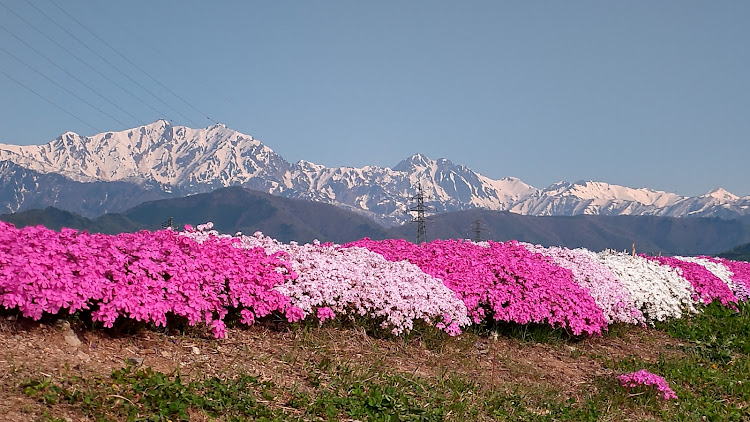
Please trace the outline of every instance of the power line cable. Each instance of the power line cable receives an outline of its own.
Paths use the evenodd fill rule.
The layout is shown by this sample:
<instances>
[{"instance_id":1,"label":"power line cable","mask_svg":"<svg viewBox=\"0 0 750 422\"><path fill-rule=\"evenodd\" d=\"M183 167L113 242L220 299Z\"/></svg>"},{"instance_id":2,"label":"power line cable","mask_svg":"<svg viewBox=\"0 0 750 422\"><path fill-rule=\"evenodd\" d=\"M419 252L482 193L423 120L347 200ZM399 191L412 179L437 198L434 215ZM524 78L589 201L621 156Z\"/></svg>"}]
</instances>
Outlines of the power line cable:
<instances>
[{"instance_id":1,"label":"power line cable","mask_svg":"<svg viewBox=\"0 0 750 422\"><path fill-rule=\"evenodd\" d=\"M119 56L141 72L161 87L177 98L181 101L213 123L217 123L217 122L199 109L166 86L120 52L79 21L60 6L53 0L48 0L57 8L72 20Z\"/></svg>"},{"instance_id":2,"label":"power line cable","mask_svg":"<svg viewBox=\"0 0 750 422\"><path fill-rule=\"evenodd\" d=\"M108 81L119 88L124 92L155 112L161 116L162 112L156 109L139 97L135 95L115 81L110 78L97 69L90 65L70 51L65 47L46 34L24 18L12 10L2 3L0 3L1 6L13 14L25 23L71 56L90 69L95 72Z\"/></svg>"},{"instance_id":3,"label":"power line cable","mask_svg":"<svg viewBox=\"0 0 750 422\"><path fill-rule=\"evenodd\" d=\"M148 89L138 82L97 52L91 48L83 41L65 28L32 3L27 0L24 1L44 16L55 25L86 48L89 51L107 64L131 82L139 87L145 92L168 108L182 117L186 120L199 127L199 125L154 94Z\"/></svg>"},{"instance_id":4,"label":"power line cable","mask_svg":"<svg viewBox=\"0 0 750 422\"><path fill-rule=\"evenodd\" d=\"M0 29L2 29L30 49L46 60L51 64L88 89L98 96L112 105L142 125L146 124L114 102L104 96L77 77L63 68L54 61L19 37L2 25L0 23Z\"/></svg>"},{"instance_id":5,"label":"power line cable","mask_svg":"<svg viewBox=\"0 0 750 422\"><path fill-rule=\"evenodd\" d=\"M127 125L108 113L102 110L81 97L74 92L63 86L43 73L36 69L5 49L0 46L0 51L2 51L6 54L13 58L17 61L38 74L76 98L106 116L123 126L127 126Z\"/></svg>"},{"instance_id":6,"label":"power line cable","mask_svg":"<svg viewBox=\"0 0 750 422\"><path fill-rule=\"evenodd\" d=\"M91 124L87 122L45 97L40 94L31 88L4 72L5 71L0 70L0 72L13 81L22 87L28 90L39 97L55 107L88 126L93 129L97 132L101 133L102 131Z\"/></svg>"}]
</instances>

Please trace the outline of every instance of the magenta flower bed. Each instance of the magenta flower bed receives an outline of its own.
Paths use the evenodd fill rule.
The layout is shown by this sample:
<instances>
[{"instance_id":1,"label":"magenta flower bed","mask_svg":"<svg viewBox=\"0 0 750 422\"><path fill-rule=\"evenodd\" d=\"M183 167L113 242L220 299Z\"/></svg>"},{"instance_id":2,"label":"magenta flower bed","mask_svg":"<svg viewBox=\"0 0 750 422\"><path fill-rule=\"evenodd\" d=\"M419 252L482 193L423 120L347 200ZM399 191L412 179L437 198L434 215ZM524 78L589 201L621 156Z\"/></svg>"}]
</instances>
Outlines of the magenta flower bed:
<instances>
[{"instance_id":1,"label":"magenta flower bed","mask_svg":"<svg viewBox=\"0 0 750 422\"><path fill-rule=\"evenodd\" d=\"M64 228L60 233L41 227L27 227L20 230L7 223L0 223L0 303L7 308L18 308L24 316L39 319L44 312L55 314L64 309L71 313L84 309L92 309L92 318L110 327L119 316L165 325L169 313L187 318L191 325L202 321L211 326L217 338L225 335L224 317L231 308L239 308L244 324L275 311L284 312L292 320L297 310L289 304L289 299L273 288L296 276L287 267L287 263L276 256L269 256L260 248L249 250L232 247L232 240L213 238L199 245L194 241L169 230L121 234L116 236L94 235Z\"/></svg>"},{"instance_id":2,"label":"magenta flower bed","mask_svg":"<svg viewBox=\"0 0 750 422\"><path fill-rule=\"evenodd\" d=\"M418 245L402 240L371 241L367 238L343 246L348 247L364 247L380 254L392 261L408 260L433 277L439 278L465 302L470 317L478 324L488 315L497 321L504 321L522 324L532 323L545 323L570 329L573 334L599 334L608 327L603 313L589 294L575 283L573 273L553 264L540 254L532 253L517 242L488 242L485 246L466 241L440 240Z\"/></svg>"},{"instance_id":3,"label":"magenta flower bed","mask_svg":"<svg viewBox=\"0 0 750 422\"><path fill-rule=\"evenodd\" d=\"M738 261L731 261L723 258L719 258L701 257L706 258L714 262L722 264L728 268L733 273L732 280L735 285L735 294L738 299L744 301L750 300L750 262Z\"/></svg>"},{"instance_id":4,"label":"magenta flower bed","mask_svg":"<svg viewBox=\"0 0 750 422\"><path fill-rule=\"evenodd\" d=\"M728 285L702 265L694 262L690 262L671 257L652 257L640 255L648 259L681 271L683 277L689 281L699 297L694 300L700 300L705 304L709 304L715 300L719 300L725 307L731 303L737 304L737 298Z\"/></svg>"}]
</instances>

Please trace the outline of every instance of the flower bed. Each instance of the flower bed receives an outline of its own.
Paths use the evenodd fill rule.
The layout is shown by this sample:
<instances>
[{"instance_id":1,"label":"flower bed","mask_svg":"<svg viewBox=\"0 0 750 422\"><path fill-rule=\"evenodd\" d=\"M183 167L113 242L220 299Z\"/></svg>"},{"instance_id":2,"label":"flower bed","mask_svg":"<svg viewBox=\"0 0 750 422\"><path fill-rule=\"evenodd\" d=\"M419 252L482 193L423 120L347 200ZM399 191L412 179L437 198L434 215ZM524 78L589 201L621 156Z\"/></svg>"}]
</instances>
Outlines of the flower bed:
<instances>
[{"instance_id":1,"label":"flower bed","mask_svg":"<svg viewBox=\"0 0 750 422\"><path fill-rule=\"evenodd\" d=\"M639 256L632 256L628 254L608 251L597 254L600 261L607 266L629 292L635 307L641 310L649 322L663 321L669 318L679 318L686 312L697 312L693 299L695 292L691 284L676 270Z\"/></svg>"},{"instance_id":2,"label":"flower bed","mask_svg":"<svg viewBox=\"0 0 750 422\"><path fill-rule=\"evenodd\" d=\"M55 314L64 310L73 313L82 309L92 309L92 319L110 327L120 316L161 325L166 324L168 314L184 316L191 325L202 321L211 326L217 338L225 335L224 317L231 308L239 309L245 323L250 324L257 318L275 312L293 312L289 299L273 288L296 276L279 257L268 255L260 248L249 250L234 248L232 239L210 238L201 244L169 230L120 234L115 236L95 235L68 229L57 232L41 227L27 227L20 230L8 224L0 223L0 303L7 308L18 308L24 316L38 319L45 313Z\"/></svg>"},{"instance_id":3,"label":"flower bed","mask_svg":"<svg viewBox=\"0 0 750 422\"><path fill-rule=\"evenodd\" d=\"M258 233L254 236L222 235L212 230L211 223L178 233L170 230L109 235L93 234L67 229L57 232L41 227L19 228L0 222L0 304L7 309L18 309L24 316L38 319L45 315L89 309L93 319L111 327L119 317L165 325L170 315L182 317L190 324L206 323L217 337L226 336L225 316L236 311L245 325L276 312L290 322L313 318L321 323L347 314L372 319L396 335L409 331L419 319L454 336L473 323L484 323L487 319L520 324L537 323L564 328L574 335L599 335L612 323L640 324L680 317L686 312L699 312L700 306L717 300L727 307L749 298L750 264L707 257L647 257L608 252L596 253L583 249L549 248L515 242L480 242L442 240L416 245L403 240L362 240L344 245L282 243Z\"/></svg>"},{"instance_id":4,"label":"flower bed","mask_svg":"<svg viewBox=\"0 0 750 422\"><path fill-rule=\"evenodd\" d=\"M581 248L571 249L556 247L543 248L541 245L522 244L531 251L539 253L549 258L554 264L567 269L573 273L575 281L588 292L603 311L608 324L614 323L643 324L645 319L640 309L636 308L629 292L607 266L600 262L596 253Z\"/></svg>"},{"instance_id":5,"label":"flower bed","mask_svg":"<svg viewBox=\"0 0 750 422\"><path fill-rule=\"evenodd\" d=\"M468 241L438 240L425 244L415 245L403 240L375 241L365 239L345 245L345 247L364 247L380 254L392 261L408 260L432 276L440 279L463 300L473 321L478 324L487 316L497 321L515 322L519 324L536 323L545 323L570 329L573 334L600 334L607 324L602 311L588 293L575 283L573 274L568 270L555 265L539 254L533 253L517 242L488 242L482 246Z\"/></svg>"},{"instance_id":6,"label":"flower bed","mask_svg":"<svg viewBox=\"0 0 750 422\"><path fill-rule=\"evenodd\" d=\"M363 248L340 248L333 245L282 243L256 232L255 236L238 236L236 246L249 249L261 248L270 254L283 254L288 260L291 268L298 276L276 286L276 290L290 299L292 305L301 310L300 319L315 314L321 322L334 317L338 314L353 314L381 320L383 328L390 327L395 335L411 330L415 320L422 320L439 328L452 335L460 334L462 327L470 324L464 303L439 280L424 273L416 266L407 262L390 262L380 255ZM210 227L203 226L196 232L183 234L202 241L218 236L216 232L205 231Z\"/></svg>"}]
</instances>

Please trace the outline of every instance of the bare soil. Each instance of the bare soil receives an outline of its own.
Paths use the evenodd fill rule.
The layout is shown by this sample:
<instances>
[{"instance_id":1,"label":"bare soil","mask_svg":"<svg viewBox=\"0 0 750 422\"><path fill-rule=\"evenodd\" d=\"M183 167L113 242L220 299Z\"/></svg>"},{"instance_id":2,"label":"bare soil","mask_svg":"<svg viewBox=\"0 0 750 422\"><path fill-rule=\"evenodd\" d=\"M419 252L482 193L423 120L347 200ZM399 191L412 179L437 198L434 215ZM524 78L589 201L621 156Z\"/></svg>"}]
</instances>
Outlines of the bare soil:
<instances>
[{"instance_id":1,"label":"bare soil","mask_svg":"<svg viewBox=\"0 0 750 422\"><path fill-rule=\"evenodd\" d=\"M615 336L607 336L579 341L544 344L524 342L502 336L496 339L469 334L441 341L438 346L428 347L421 339L375 338L367 335L362 329L329 327L294 329L278 329L258 325L247 328L231 328L226 339L214 339L200 330L178 335L146 329L125 335L113 335L111 330L81 328L74 325L72 329L80 344L71 339L71 327L63 321L37 322L5 315L0 322L0 420L10 422L35 420L47 410L74 422L90 420L79 410L60 403L49 409L37 400L26 396L20 386L23 381L43 377L57 379L75 377L105 379L116 369L124 367L127 361L166 373L178 371L187 379L202 379L213 376L230 377L240 372L256 376L280 386L312 389L307 379L310 369L323 359L355 366L370 367L377 366L388 372L413 374L426 378L459 375L475 381L483 387L506 391L522 386L557 391L560 396L579 399L595 387L594 378L615 374L605 366L605 362L638 357L648 362L656 361L662 353L679 353L676 341L660 331L636 327L627 329Z\"/></svg>"}]
</instances>

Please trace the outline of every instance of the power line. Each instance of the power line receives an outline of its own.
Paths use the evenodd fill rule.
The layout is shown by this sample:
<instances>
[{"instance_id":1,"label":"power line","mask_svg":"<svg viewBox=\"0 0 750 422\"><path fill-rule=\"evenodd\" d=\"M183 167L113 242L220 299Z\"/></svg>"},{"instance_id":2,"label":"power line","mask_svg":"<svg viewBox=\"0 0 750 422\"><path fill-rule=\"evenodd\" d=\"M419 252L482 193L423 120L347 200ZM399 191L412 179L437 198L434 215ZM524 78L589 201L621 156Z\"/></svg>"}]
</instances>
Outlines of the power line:
<instances>
[{"instance_id":1,"label":"power line","mask_svg":"<svg viewBox=\"0 0 750 422\"><path fill-rule=\"evenodd\" d=\"M0 48L1 51L13 58L31 70L35 72L76 98L81 101L123 126L128 126L122 122L118 119L97 107L86 100L82 98L74 92L68 89L46 75L25 62L13 54L1 47Z\"/></svg>"},{"instance_id":2,"label":"power line","mask_svg":"<svg viewBox=\"0 0 750 422\"><path fill-rule=\"evenodd\" d=\"M90 127L96 131L101 133L102 131L91 124L87 122L63 108L47 98L43 96L29 87L12 77L0 69L0 73L4 74L8 78L16 83L44 100L55 107L81 122Z\"/></svg>"},{"instance_id":3,"label":"power line","mask_svg":"<svg viewBox=\"0 0 750 422\"><path fill-rule=\"evenodd\" d=\"M167 103L148 90L148 89L132 78L97 52L91 48L84 42L61 25L55 20L51 18L43 11L27 0L24 1L31 6L71 37L77 41L88 50L110 66L123 76L139 87L145 92L168 108L196 126L199 126L191 119L172 107Z\"/></svg>"},{"instance_id":4,"label":"power line","mask_svg":"<svg viewBox=\"0 0 750 422\"><path fill-rule=\"evenodd\" d=\"M90 69L95 72L108 81L119 88L124 92L155 112L160 115L163 113L152 106L144 101L139 97L135 95L125 88L101 72L97 69L90 65L70 51L65 47L46 34L35 26L2 3L0 3L1 6L13 14L25 23L71 56Z\"/></svg>"},{"instance_id":5,"label":"power line","mask_svg":"<svg viewBox=\"0 0 750 422\"><path fill-rule=\"evenodd\" d=\"M72 20L105 45L119 56L141 72L161 87L190 107L195 111L214 123L217 123L206 114L166 86L120 52L96 34L61 7L53 0L48 0L57 8Z\"/></svg>"},{"instance_id":6,"label":"power line","mask_svg":"<svg viewBox=\"0 0 750 422\"><path fill-rule=\"evenodd\" d=\"M54 61L19 37L0 24L0 29L2 29L9 34L43 58L51 64L88 89L98 96L112 105L142 125L146 125L142 121L114 102L104 96L74 75L63 68Z\"/></svg>"}]
</instances>

